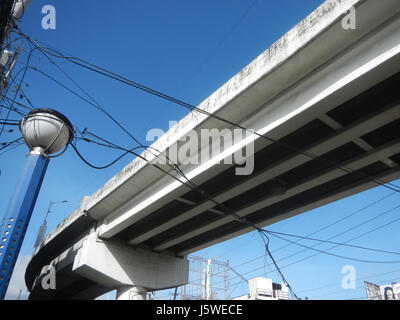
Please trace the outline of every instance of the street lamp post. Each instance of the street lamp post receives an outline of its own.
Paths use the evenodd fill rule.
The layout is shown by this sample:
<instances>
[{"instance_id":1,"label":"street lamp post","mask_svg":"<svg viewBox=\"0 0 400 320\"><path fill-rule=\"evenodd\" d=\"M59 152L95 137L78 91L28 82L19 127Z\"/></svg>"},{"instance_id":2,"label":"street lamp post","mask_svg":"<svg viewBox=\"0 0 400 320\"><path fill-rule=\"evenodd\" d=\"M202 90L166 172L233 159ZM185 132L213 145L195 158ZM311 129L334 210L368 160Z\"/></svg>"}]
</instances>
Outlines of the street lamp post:
<instances>
[{"instance_id":1,"label":"street lamp post","mask_svg":"<svg viewBox=\"0 0 400 320\"><path fill-rule=\"evenodd\" d=\"M38 234L34 245L35 251L39 246L42 241L43 241L44 237L47 227L47 219L48 215L51 211L51 207L55 204L61 203L65 203L69 202L66 200L62 200L64 201L60 201L54 202L50 201L49 206L44 219L43 223L39 229Z\"/></svg>"},{"instance_id":2,"label":"street lamp post","mask_svg":"<svg viewBox=\"0 0 400 320\"><path fill-rule=\"evenodd\" d=\"M15 192L8 209L6 217L1 226L0 224L0 300L4 299L11 277L34 207L51 155L64 150L56 156L61 155L66 149L73 136L72 124L63 114L51 109L35 109L28 114L20 123L20 129L26 144L30 149L25 166L23 170Z\"/></svg>"}]
</instances>

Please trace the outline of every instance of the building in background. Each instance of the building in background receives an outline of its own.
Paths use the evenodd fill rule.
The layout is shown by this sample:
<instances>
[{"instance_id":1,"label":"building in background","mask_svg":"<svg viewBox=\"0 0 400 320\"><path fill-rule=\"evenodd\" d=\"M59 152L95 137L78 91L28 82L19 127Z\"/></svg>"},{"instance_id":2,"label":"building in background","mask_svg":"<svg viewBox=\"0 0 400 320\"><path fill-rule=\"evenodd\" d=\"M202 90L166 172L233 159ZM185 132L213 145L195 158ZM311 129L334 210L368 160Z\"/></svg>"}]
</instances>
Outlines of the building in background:
<instances>
[{"instance_id":1,"label":"building in background","mask_svg":"<svg viewBox=\"0 0 400 320\"><path fill-rule=\"evenodd\" d=\"M272 282L272 279L257 277L248 281L249 289L249 293L245 295L237 297L231 300L289 300L289 296L288 287L284 284L277 284Z\"/></svg>"},{"instance_id":2,"label":"building in background","mask_svg":"<svg viewBox=\"0 0 400 320\"><path fill-rule=\"evenodd\" d=\"M369 300L400 300L400 283L397 283L393 282L392 284L382 285L378 285L367 282L364 282L365 288L366 288L367 296Z\"/></svg>"},{"instance_id":3,"label":"building in background","mask_svg":"<svg viewBox=\"0 0 400 320\"><path fill-rule=\"evenodd\" d=\"M189 261L189 283L174 290L169 290L167 293L155 294L148 299L163 300L168 300L172 299L177 300L246 300L289 300L289 294L288 287L284 284L273 283L272 279L259 277L248 280L231 267L228 262L221 261L192 255L188 257ZM249 293L235 298L231 297L230 271L236 274L244 282L248 283Z\"/></svg>"}]
</instances>

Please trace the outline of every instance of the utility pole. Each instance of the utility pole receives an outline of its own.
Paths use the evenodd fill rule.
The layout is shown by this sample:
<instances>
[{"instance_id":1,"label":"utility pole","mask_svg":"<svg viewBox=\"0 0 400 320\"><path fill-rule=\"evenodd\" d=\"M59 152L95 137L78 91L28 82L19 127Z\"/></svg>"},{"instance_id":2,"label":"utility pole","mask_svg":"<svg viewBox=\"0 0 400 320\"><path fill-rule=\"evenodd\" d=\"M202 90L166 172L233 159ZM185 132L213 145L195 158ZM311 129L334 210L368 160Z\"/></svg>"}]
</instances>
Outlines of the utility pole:
<instances>
[{"instance_id":1,"label":"utility pole","mask_svg":"<svg viewBox=\"0 0 400 320\"><path fill-rule=\"evenodd\" d=\"M9 89L9 82L8 80L18 58L21 49L19 45L13 54L7 47L6 42L10 32L16 25L16 24L23 15L31 0L3 0L0 5L0 84L1 102ZM5 127L3 125L0 135Z\"/></svg>"},{"instance_id":2,"label":"utility pole","mask_svg":"<svg viewBox=\"0 0 400 320\"><path fill-rule=\"evenodd\" d=\"M7 72L8 74L7 68L10 64L10 58L12 57L12 53L8 50L4 44L9 32L10 28L13 24L13 18L14 0L7 0L1 2L0 9L0 69L1 72L0 77L0 92L3 98L3 93L7 90L8 86L8 82L6 76Z\"/></svg>"},{"instance_id":3,"label":"utility pole","mask_svg":"<svg viewBox=\"0 0 400 320\"><path fill-rule=\"evenodd\" d=\"M14 68L17 61L19 55L22 49L21 44L19 44L15 50L15 53L13 53L7 49L3 49L1 53L0 62L0 72L1 70L0 79L0 90L1 96L0 101L3 101L9 89L10 89L9 84L9 80L11 73ZM19 90L19 88L16 89Z\"/></svg>"},{"instance_id":4,"label":"utility pole","mask_svg":"<svg viewBox=\"0 0 400 320\"><path fill-rule=\"evenodd\" d=\"M61 203L65 203L69 202L66 200L62 200L64 201L60 201L54 202L50 201L48 209L44 218L44 219L43 223L39 229L37 237L34 246L35 251L43 240L47 227L47 219L48 215L51 211L51 207L55 204Z\"/></svg>"},{"instance_id":5,"label":"utility pole","mask_svg":"<svg viewBox=\"0 0 400 320\"><path fill-rule=\"evenodd\" d=\"M0 45L2 49L3 47L3 43L8 34L9 26L12 16L14 5L14 0L3 0L0 6Z\"/></svg>"},{"instance_id":6,"label":"utility pole","mask_svg":"<svg viewBox=\"0 0 400 320\"><path fill-rule=\"evenodd\" d=\"M31 2L31 0L3 0L0 6L0 45L3 49L3 44L9 33L18 21L24 14L28 6Z\"/></svg>"}]
</instances>

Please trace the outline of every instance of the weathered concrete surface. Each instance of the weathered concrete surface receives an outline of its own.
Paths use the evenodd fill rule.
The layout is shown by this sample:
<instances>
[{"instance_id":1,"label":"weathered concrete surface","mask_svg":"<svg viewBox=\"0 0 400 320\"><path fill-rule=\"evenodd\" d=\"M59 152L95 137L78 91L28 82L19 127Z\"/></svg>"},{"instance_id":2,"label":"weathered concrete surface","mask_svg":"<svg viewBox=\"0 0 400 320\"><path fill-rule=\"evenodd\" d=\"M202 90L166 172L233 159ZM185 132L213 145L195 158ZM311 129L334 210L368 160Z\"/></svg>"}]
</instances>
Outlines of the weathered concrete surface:
<instances>
[{"instance_id":1,"label":"weathered concrete surface","mask_svg":"<svg viewBox=\"0 0 400 320\"><path fill-rule=\"evenodd\" d=\"M373 21L367 25L357 25L357 31L338 32L338 23L347 13L352 6L358 7L366 0L328 0L293 28L208 98L200 104L197 108L223 116L224 108L231 106L229 110L229 119L235 120L235 112L244 113L250 113L261 105L275 98L278 93L283 91L314 69L360 38L361 33L366 33L375 26ZM97 220L101 220L111 211L132 197L132 195L140 193L146 186L159 179L162 174L151 168L151 173L147 172L150 166L140 158L136 158L90 197L85 198L85 206L77 209L48 235L49 240L78 216L85 213ZM207 121L213 123L214 127L222 126L214 120L210 119L205 115L192 111L152 145L153 148L163 152L180 138L185 136L189 131L201 126ZM145 151L140 155L149 160L154 160L154 153L150 151ZM241 106L245 100L246 111L239 107L232 111L232 106ZM279 68L279 74L287 74L287 77L280 77L278 82L276 72ZM334 38L327 33L339 33L340 37ZM376 12L379 12L380 5L376 0L377 6ZM266 89L263 81L269 81ZM311 43L315 43L313 47L309 49ZM387 15L388 11L380 14ZM131 181L134 176L135 182ZM386 2L397 2L392 0Z\"/></svg>"},{"instance_id":2,"label":"weathered concrete surface","mask_svg":"<svg viewBox=\"0 0 400 320\"><path fill-rule=\"evenodd\" d=\"M78 250L75 257L72 269L75 273L79 274L95 282L111 288L115 288L131 286L137 286L145 288L151 291L165 289L180 286L187 283L189 267L188 260L184 258L177 258L172 255L153 252L138 248L133 248L125 244L117 243L110 241L103 241L97 238L97 234L93 233L84 240L82 245Z\"/></svg>"},{"instance_id":3,"label":"weathered concrete surface","mask_svg":"<svg viewBox=\"0 0 400 320\"><path fill-rule=\"evenodd\" d=\"M296 67L295 76L292 71L289 78L276 82L271 80L267 90L254 88L256 84L289 61L289 59L308 46L312 40L319 36L330 26L345 15L348 9L362 2L358 0L348 1L327 1L270 47L208 98L200 104L198 108L217 115L230 104L241 105L246 105L246 111L239 107L236 112L243 113L256 108L273 97L285 87L289 87L296 80L316 67L315 59L292 62L288 68ZM111 204L113 197L113 193L118 191L121 186L133 177L137 178L138 172L149 165L141 159L136 158L89 198L87 206L92 215L99 218L103 216L101 204L104 198L108 197ZM192 111L152 145L154 149L164 151L187 133L203 124L209 118L205 115ZM334 43L324 43L325 49L325 57L318 56L318 63L322 63L340 49L340 42L345 42L347 46L350 39L339 39ZM129 188L131 194L140 192L144 185L139 182ZM149 160L155 159L153 153L145 151L142 156ZM121 205L121 199L116 195L116 206ZM228 119L232 119L234 110L230 109ZM347 37L357 37L356 33L350 32ZM152 181L156 181L159 176L155 175ZM247 92L251 88L255 89L251 92ZM104 209L108 211L109 207Z\"/></svg>"}]
</instances>

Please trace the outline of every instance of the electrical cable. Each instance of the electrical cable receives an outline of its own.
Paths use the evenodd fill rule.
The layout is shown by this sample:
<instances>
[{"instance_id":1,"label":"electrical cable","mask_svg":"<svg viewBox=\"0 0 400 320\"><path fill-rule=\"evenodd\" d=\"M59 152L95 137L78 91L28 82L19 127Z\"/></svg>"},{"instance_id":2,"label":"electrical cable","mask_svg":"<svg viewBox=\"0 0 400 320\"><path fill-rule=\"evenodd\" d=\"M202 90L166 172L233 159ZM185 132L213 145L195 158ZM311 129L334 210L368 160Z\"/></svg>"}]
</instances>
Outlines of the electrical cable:
<instances>
[{"instance_id":1,"label":"electrical cable","mask_svg":"<svg viewBox=\"0 0 400 320\"><path fill-rule=\"evenodd\" d=\"M8 146L8 147L5 151L3 147L2 150L4 150L1 154L0 152L0 156L5 154L6 153L11 151L15 149L20 146L24 145L24 143L23 142L19 142L12 145L13 146Z\"/></svg>"},{"instance_id":2,"label":"electrical cable","mask_svg":"<svg viewBox=\"0 0 400 320\"><path fill-rule=\"evenodd\" d=\"M31 110L35 109L34 108L34 107L30 100L27 96L21 86L19 89L21 93L21 96L25 98L25 99L31 107Z\"/></svg>"},{"instance_id":3,"label":"electrical cable","mask_svg":"<svg viewBox=\"0 0 400 320\"><path fill-rule=\"evenodd\" d=\"M335 257L358 262L367 263L373 263L382 264L386 263L395 264L400 263L400 261L384 261L368 260L360 259L333 254L328 252L312 248L313 247L308 247L284 238L278 236L273 234L270 234L276 237L281 238L282 240L290 242L299 246L305 247L311 250L317 251L320 253L324 253ZM257 268L257 269L252 270L243 274L244 275L251 273L260 269L261 268ZM286 267L290 265L286 265L282 267L280 268L282 269ZM282 272L280 271L278 270L278 272ZM400 217L399 219L396 220L400 220ZM268 231L264 231L267 232L268 234Z\"/></svg>"},{"instance_id":4,"label":"electrical cable","mask_svg":"<svg viewBox=\"0 0 400 320\"><path fill-rule=\"evenodd\" d=\"M384 261L368 260L355 258L349 257L344 256L331 253L328 252L324 250L315 249L315 248L303 245L298 242L295 242L267 231L264 231L267 233L282 240L295 244L304 248L306 248L309 250L315 251L319 253L323 253L332 256L352 261L364 263L379 264L395 264L400 263L400 261Z\"/></svg>"},{"instance_id":5,"label":"electrical cable","mask_svg":"<svg viewBox=\"0 0 400 320\"><path fill-rule=\"evenodd\" d=\"M397 187L398 189L398 186L394 186ZM398 191L396 190L395 190L396 192ZM295 244L294 242L293 244Z\"/></svg>"},{"instance_id":6,"label":"electrical cable","mask_svg":"<svg viewBox=\"0 0 400 320\"><path fill-rule=\"evenodd\" d=\"M229 213L236 218L236 220L249 224L246 220L236 214ZM262 232L257 226L251 225L254 227L265 237L269 240L268 236L265 233L265 230L263 230L264 232ZM131 152L128 151L130 150L124 150L127 152L131 153L135 154L131 151ZM63 58L69 58L66 60L70 60L71 57L65 57ZM233 125L238 126L237 124L231 123L229 124ZM399 190L397 190L391 189L397 192L399 192ZM48 53L54 55L52 56L56 56L54 54L47 52ZM245 128L243 128L241 129L247 130L249 130ZM398 187L399 186L394 185L397 189ZM42 49L39 45L40 50L44 49L43 48ZM98 70L91 70L94 71L98 72ZM203 194L204 196L204 192L199 191ZM211 198L210 200L214 202L213 199ZM209 116L216 116L214 115L207 115ZM193 108L197 109L197 108L192 106ZM177 179L181 182L183 182L179 179ZM82 65L84 67L88 67L86 66ZM252 133L256 134L257 133L252 132ZM319 157L315 156L317 158L321 158ZM31 41L29 37L28 39ZM224 122L228 121L230 120L227 120ZM277 141L273 141L271 142L275 142ZM121 76L117 76L120 77L121 79ZM387 185L384 186L388 187ZM74 59L79 59L77 58L76 58ZM74 63L76 63L75 60ZM124 80L129 80L127 79L126 79ZM262 135L261 135L259 136L264 136ZM123 150L123 148L120 149ZM356 173L354 172L353 172L351 173ZM268 244L268 242L265 243ZM110 73L109 70L108 72ZM218 120L220 120L223 121L220 119ZM263 239L265 240L264 237ZM98 68L100 68L99 66ZM107 76L109 76L108 74ZM214 118L216 117L212 117ZM224 120L226 119L222 119ZM137 154L136 156L138 156ZM221 205L220 203L219 205ZM385 183L386 185L386 182Z\"/></svg>"},{"instance_id":7,"label":"electrical cable","mask_svg":"<svg viewBox=\"0 0 400 320\"><path fill-rule=\"evenodd\" d=\"M334 244L339 246L343 246L365 250L373 251L376 252L393 254L400 255L400 253L398 252L387 251L376 249L358 246L348 244L344 243L333 242L328 240L324 240L294 235L290 234L271 231L260 228L245 220L245 224L250 224L253 228L260 232L265 232L274 235L278 235L276 234L299 238L303 240L305 239L308 240L317 241L321 243L325 243ZM110 145L99 144L106 147L112 146L115 150L115 148L120 149L126 151L124 155L128 153L132 153L137 156L132 150L127 150L112 143L96 135L92 134L91 135L96 137L100 139L109 144ZM239 216L235 213L229 213L242 221L243 218ZM203 193L204 191L200 190L198 186L193 187L190 189L199 191ZM400 207L400 205L396 207L384 212L384 214L397 208ZM217 203L214 199L210 199L211 201L215 201L217 206L223 206L223 204ZM181 180L174 176L171 176L179 181L179 182L183 183ZM141 148L145 148L148 146L140 146L133 149ZM150 164L155 165L146 159L144 160ZM83 139L88 142L93 142L92 140ZM231 208L227 210L232 211ZM294 241L293 244L297 244ZM190 181L187 177L185 178ZM143 160L144 158L140 156Z\"/></svg>"},{"instance_id":8,"label":"electrical cable","mask_svg":"<svg viewBox=\"0 0 400 320\"><path fill-rule=\"evenodd\" d=\"M380 277L385 275L400 272L400 270L397 269L389 272L381 273L370 276L359 278L356 280L357 282L362 281L368 279ZM340 283L336 283L320 287L303 290L302 290L297 293L303 293L308 292L315 291L328 288L340 286L342 285L341 281ZM309 297L311 298L315 298L320 296L331 295L335 293L341 293L338 291L334 291L336 292L331 292L327 294L317 296ZM238 284L242 283L242 280L231 285L232 286L238 285ZM340 291L343 292L343 291L344 290Z\"/></svg>"},{"instance_id":9,"label":"electrical cable","mask_svg":"<svg viewBox=\"0 0 400 320\"><path fill-rule=\"evenodd\" d=\"M400 221L400 217L396 219L367 231L356 236L342 243L345 244L348 242L353 241L362 237L366 235L370 235L372 233L389 225L391 225L399 221ZM398 208L400 206L396 206L379 214L373 218L366 221L361 224L359 224L355 227L352 227L328 239L332 239L345 233L351 231L360 226L369 222L390 212ZM318 252L304 258L300 259L288 264L281 267L283 269L307 260L324 252ZM307 251L309 249L304 249L294 253L288 256L282 258L277 261L280 262L298 254L299 253ZM323 251L327 251L339 246L338 244ZM264 267L259 267L249 272L250 273L261 269ZM253 259L250 262L254 261L259 259L260 257ZM292 244L296 244L295 242L291 242ZM241 265L234 267L237 268ZM315 247L316 245L312 246ZM242 263L245 264L247 263Z\"/></svg>"},{"instance_id":10,"label":"electrical cable","mask_svg":"<svg viewBox=\"0 0 400 320\"><path fill-rule=\"evenodd\" d=\"M35 67L25 67L25 73L27 69L32 69L40 73L53 81L54 81L65 89L77 96L104 113L110 118L121 128L137 143L140 144L140 142L134 137L116 120L107 112L80 86L63 70L57 65L46 55L45 55L53 64L67 76L70 80L74 82L74 84L80 88L94 103L91 102L63 84L51 76ZM108 165L103 167L91 166L94 168L106 168L110 166ZM180 167L177 167L178 171L182 173L179 168ZM83 161L83 157L79 154L79 155ZM31 55L34 49L30 51ZM118 158L117 161L119 160L121 158ZM74 145L74 149L76 149ZM147 146L147 148L151 148L149 147Z\"/></svg>"},{"instance_id":11,"label":"electrical cable","mask_svg":"<svg viewBox=\"0 0 400 320\"><path fill-rule=\"evenodd\" d=\"M31 55L33 51L32 47L31 50L26 61L26 67L23 69L24 71L19 83L10 107L11 108L12 108L17 97L19 90L26 75L26 74L31 57ZM4 130L5 125L3 124L1 129L0 132L0 138ZM11 111L9 108L6 118L8 118Z\"/></svg>"},{"instance_id":12,"label":"electrical cable","mask_svg":"<svg viewBox=\"0 0 400 320\"><path fill-rule=\"evenodd\" d=\"M359 249L364 250L372 251L381 253L385 253L397 255L400 255L400 252L387 251L383 250L376 249L370 248L354 245L352 245L344 243L333 242L328 240L324 240L312 238L304 236L295 235L286 233L277 232L269 230L265 232L267 232L270 234L272 234L297 238L304 240L316 241L320 243L320 244L323 243L334 244L338 246L342 246ZM400 205L396 207L396 208L400 208Z\"/></svg>"},{"instance_id":13,"label":"electrical cable","mask_svg":"<svg viewBox=\"0 0 400 320\"><path fill-rule=\"evenodd\" d=\"M139 145L141 145L141 143L118 121L108 112L85 90L63 69L54 62L44 51L37 47L36 48L60 71L72 82L93 102L90 104L103 113L108 117L119 127L131 138ZM71 90L68 91L72 92ZM87 100L84 101L88 102Z\"/></svg>"},{"instance_id":14,"label":"electrical cable","mask_svg":"<svg viewBox=\"0 0 400 320\"><path fill-rule=\"evenodd\" d=\"M356 174L356 175L366 177L372 181L380 185L390 189L396 192L400 192L400 190L392 188L400 188L400 187L396 185L386 181L381 182L377 179L366 174L360 171L356 171L339 165L337 163L333 163L334 166L349 173ZM312 158L321 160L325 162L327 161L332 164L331 160L327 160L320 157L294 147L284 144L287 147L295 151L299 152ZM60 57L59 55L55 55L52 53L47 51L43 48L34 40L30 37L26 36L29 41L41 51L47 53L56 57ZM232 125L251 132L254 133L253 131L240 126L225 119L217 119L223 121L228 122ZM278 141L264 136L259 134L255 133L256 134L278 144L282 144L282 143ZM41 70L40 72L59 84L62 85L61 83L50 76L45 74ZM72 57L62 57L68 60L75 59L80 61L84 61L84 60L78 58ZM215 118L216 117L214 114L208 113L208 116ZM197 110L202 110L192 106L191 107ZM93 65L86 61L85 62L90 65ZM67 89L75 94L77 94L69 89ZM114 122L118 123L114 118ZM103 68L97 66L98 68L103 69ZM112 72L105 69L105 71ZM54 51L54 49L49 49ZM38 71L35 67L34 69ZM129 79L124 79L127 81ZM138 145L140 143L137 141Z\"/></svg>"},{"instance_id":15,"label":"electrical cable","mask_svg":"<svg viewBox=\"0 0 400 320\"><path fill-rule=\"evenodd\" d=\"M307 292L316 291L323 289L340 286L343 284L340 281L339 283L335 283L327 285L320 287L315 288L311 288L299 291L299 293L303 293ZM376 274L370 276L359 278L357 276L357 278L356 282L361 281L368 279L380 277L384 275L396 273L399 273L400 271L399 269L397 269L392 271Z\"/></svg>"},{"instance_id":16,"label":"electrical cable","mask_svg":"<svg viewBox=\"0 0 400 320\"><path fill-rule=\"evenodd\" d=\"M258 0L253 0L241 16L230 29L226 32L222 38L214 48L209 53L197 66L192 72L189 77L186 78L181 87L181 90L185 83L186 84L194 77L199 74L199 73L204 67L204 66L215 53L221 46L229 37L233 32L242 22L250 12L256 4L257 4ZM161 112L161 108L159 108L156 118L160 116ZM151 121L144 127L147 129L151 122ZM154 121L154 119L151 120Z\"/></svg>"},{"instance_id":17,"label":"electrical cable","mask_svg":"<svg viewBox=\"0 0 400 320\"><path fill-rule=\"evenodd\" d=\"M334 244L338 246L343 246L365 250L383 253L387 253L391 254L400 255L400 252L387 251L376 249L358 246L348 244L344 243L333 242L328 240L324 240L306 237L291 234L276 232L257 227L249 221L245 220L241 217L235 213L229 213L233 215L242 222L246 223L258 231L261 232L270 234L277 237L277 234L299 238L303 240L305 239L315 241L317 241L321 243L325 243ZM130 151L116 145L108 141L103 138L96 136L97 138L101 139L106 142L113 146L113 148L119 148L127 152L131 153ZM378 216L380 216L394 210L395 209L400 207L400 205L386 211L382 214ZM214 199L210 199L210 201L214 201L216 205L220 207L224 207L224 205L215 201ZM199 187L195 185L197 191L204 192ZM148 163L154 165L149 160L144 160ZM183 182L174 176L172 176L174 179L178 179L179 182ZM298 243L291 241L289 242L299 245ZM383 263L380 261L374 261L377 263ZM233 211L231 209L227 208L229 211ZM400 262L394 262L399 264ZM106 147L107 145L102 144ZM132 153L136 155L133 151ZM187 177L186 179L190 181ZM371 220L366 221L370 222ZM376 217L372 218L375 219Z\"/></svg>"},{"instance_id":18,"label":"electrical cable","mask_svg":"<svg viewBox=\"0 0 400 320\"><path fill-rule=\"evenodd\" d=\"M112 146L113 148L117 148L122 150L133 154L137 157L140 158L149 164L155 167L159 170L163 172L179 182L192 190L196 191L205 196L211 201L220 207L228 210L229 211L224 213L232 216L238 221L248 225L259 231L261 231L260 235L266 245L266 249L270 257L272 257L272 261L274 262L275 266L290 290L291 290L293 296L297 297L295 293L290 286L288 282L287 282L271 254L268 247L269 239L267 235L264 232L264 230L246 220L238 215L232 210L214 200L213 198L186 177L183 172L180 173L183 178L187 180L187 183L178 178L173 175L157 165L148 160L142 156L138 154L133 151L125 149L110 142L103 138L95 136ZM268 241L268 242L265 242L264 236Z\"/></svg>"},{"instance_id":19,"label":"electrical cable","mask_svg":"<svg viewBox=\"0 0 400 320\"><path fill-rule=\"evenodd\" d=\"M398 222L400 218L399 218L374 228L373 229L366 232L360 234L350 239L345 241L345 243L352 241L353 241L378 230ZM356 228L384 215L394 210L399 208L399 206L395 207L385 211L382 213L360 224L355 227L350 228L330 238L331 239L353 230ZM316 253L299 260L297 260L284 266L285 268L304 261L309 259L315 256L320 254L321 253ZM301 251L284 258L279 261L284 260L292 256L297 255L297 253L303 252L307 250L306 249ZM333 249L337 247L337 245L334 246L329 248L325 250L325 251ZM312 246L315 247L316 245Z\"/></svg>"},{"instance_id":20,"label":"electrical cable","mask_svg":"<svg viewBox=\"0 0 400 320\"><path fill-rule=\"evenodd\" d=\"M19 120L13 119L0 119L0 121L5 121L17 123L19 122Z\"/></svg>"},{"instance_id":21,"label":"electrical cable","mask_svg":"<svg viewBox=\"0 0 400 320\"><path fill-rule=\"evenodd\" d=\"M77 154L80 159L86 164L91 167L91 168L100 170L105 169L110 167L116 163L125 156L129 154L133 151L137 149L142 148L142 146L138 146L131 149L127 151L117 158L110 163L106 165L102 166L97 166L92 164L85 159L80 153L75 145L71 142L70 144L74 150ZM89 140L85 139L83 140L87 141Z\"/></svg>"},{"instance_id":22,"label":"electrical cable","mask_svg":"<svg viewBox=\"0 0 400 320\"><path fill-rule=\"evenodd\" d=\"M0 107L11 110L12 111L18 114L18 115L25 116L27 115L15 108L10 108L9 106L3 105L1 103Z\"/></svg>"},{"instance_id":23,"label":"electrical cable","mask_svg":"<svg viewBox=\"0 0 400 320\"><path fill-rule=\"evenodd\" d=\"M0 121L0 125L7 126L18 126L18 123L11 123L6 121L2 122L4 121Z\"/></svg>"},{"instance_id":24,"label":"electrical cable","mask_svg":"<svg viewBox=\"0 0 400 320\"><path fill-rule=\"evenodd\" d=\"M386 181L382 181L360 171L356 171L340 165L335 162L313 154L282 142L278 140L265 136L231 121L223 118L182 101L150 88L133 81L106 69L79 58L64 56L56 50L51 48L41 47L37 41L21 32L19 32L20 36L25 36L30 42L40 50L45 52L55 57L65 59L75 64L100 74L131 86L174 103L182 106L194 111L204 114L209 117L222 121L230 125L251 133L257 136L267 140L270 142L278 144L294 152L302 154L315 160L317 160L333 166L348 173L351 173L370 180L377 184L385 187L397 192L400 192L400 187L392 183ZM81 64L86 63L87 65Z\"/></svg>"},{"instance_id":25,"label":"electrical cable","mask_svg":"<svg viewBox=\"0 0 400 320\"><path fill-rule=\"evenodd\" d=\"M21 137L13 141L9 142L0 143L0 151L16 143L21 141L23 138Z\"/></svg>"},{"instance_id":26,"label":"electrical cable","mask_svg":"<svg viewBox=\"0 0 400 320\"><path fill-rule=\"evenodd\" d=\"M20 36L10 41L6 41L8 42L0 48L1 53L4 49L11 47L10 46L11 44L17 41L25 38L24 36Z\"/></svg>"},{"instance_id":27,"label":"electrical cable","mask_svg":"<svg viewBox=\"0 0 400 320\"><path fill-rule=\"evenodd\" d=\"M377 204L383 201L396 194L397 193L393 192L389 194L388 194L373 202L355 211L350 214L343 217L331 223L308 234L306 236L310 236L320 232L329 228L352 217ZM263 256L259 256L257 257L252 259L235 266L235 268L242 266L260 259L265 257ZM281 250L293 245L293 244L289 243L289 244L284 245L272 251L272 253L275 253ZM279 260L277 261L281 261L286 259L295 255L296 254L292 254L292 255L286 257ZM332 239L338 236L343 234L343 232L340 233L328 239ZM347 232L355 229L351 228L344 232L345 233ZM296 253L300 253L305 251L307 250L301 250ZM387 214L386 210L383 214ZM357 225L358 228L361 225ZM391 211L394 210L393 208ZM366 221L369 222L371 221ZM297 240L300 241L302 240Z\"/></svg>"},{"instance_id":28,"label":"electrical cable","mask_svg":"<svg viewBox=\"0 0 400 320\"><path fill-rule=\"evenodd\" d=\"M352 241L366 235L368 235L372 232L376 231L385 227L391 225L400 221L400 218L397 218L385 224L375 228L373 230L363 233L360 235L358 235L358 236L348 240L347 242ZM304 258L295 262L296 263L301 262L308 259L313 257L319 254L320 253L317 253L310 256ZM337 247L338 246L333 246L333 247L326 249L329 250L330 250ZM286 267L291 265L295 263L291 263L291 264L284 266Z\"/></svg>"},{"instance_id":29,"label":"electrical cable","mask_svg":"<svg viewBox=\"0 0 400 320\"><path fill-rule=\"evenodd\" d=\"M339 291L331 292L315 296L309 297L311 299L317 299L323 297L330 296L336 294L342 293L346 290L343 289ZM398 276L397 278L385 280L382 281L384 282L391 282L396 281L400 278ZM359 286L354 289L363 289ZM349 300L360 299L358 298L353 298ZM377 297L381 297L379 296L374 296Z\"/></svg>"},{"instance_id":30,"label":"electrical cable","mask_svg":"<svg viewBox=\"0 0 400 320\"><path fill-rule=\"evenodd\" d=\"M264 242L266 245L266 249L269 256L271 257L272 255L269 250L268 245L269 239L266 233L268 233L268 230L265 230L258 227L239 217L240 221L242 222L250 225L257 230L268 239L267 243L263 237ZM338 257L355 261L371 263L400 263L400 261L395 261L397 262L391 261L381 261L369 260L355 259L355 258L336 255L326 252L324 252L324 253ZM110 144L114 148L119 148L122 150L129 151L112 143L102 138L95 136L103 141ZM283 275L278 266L276 262L272 257L271 261L272 260L275 266L280 274ZM144 160L151 164L153 164L151 162L133 152L132 153L140 157ZM171 176L175 179L176 179L182 183L186 184L174 176ZM310 248L311 249L322 253L323 251ZM232 215L237 218L237 213L236 215L231 213L231 215ZM300 245L299 244L289 240L291 242L295 244ZM217 203L217 205L221 206L221 204ZM371 249L375 251L378 249ZM363 247L363 249L368 249L364 247ZM161 170L165 172L162 168ZM275 236L277 235L271 234ZM216 200L211 199L214 201Z\"/></svg>"},{"instance_id":31,"label":"electrical cable","mask_svg":"<svg viewBox=\"0 0 400 320\"><path fill-rule=\"evenodd\" d=\"M41 74L59 85L71 93L84 101L107 115L110 119L127 133L137 144L141 145L141 143L126 130L116 119L107 112L104 110L100 108L94 103L90 101L78 93L68 87L53 77L46 73L36 67L28 67L31 69Z\"/></svg>"},{"instance_id":32,"label":"electrical cable","mask_svg":"<svg viewBox=\"0 0 400 320\"><path fill-rule=\"evenodd\" d=\"M266 235L265 234L265 230L258 230L264 242L266 251L273 263L276 269L280 275L284 283L288 288L291 293L295 298L297 301L298 299L298 297L292 289L282 272L274 258L270 251L268 246L270 241L269 237ZM268 240L266 241L265 242L265 237Z\"/></svg>"},{"instance_id":33,"label":"electrical cable","mask_svg":"<svg viewBox=\"0 0 400 320\"><path fill-rule=\"evenodd\" d=\"M269 238L264 234L263 234L268 240L269 243ZM267 251L268 249L268 244L267 242L266 245ZM24 75L25 77L26 70L25 68L25 72ZM79 153L76 149L75 147L75 149L77 151L78 155ZM129 151L126 152L126 153L127 154ZM83 159L82 156L81 158ZM272 256L271 257L273 260ZM1 136L1 132L0 134ZM76 146L72 146L74 147ZM21 80L22 82L22 79ZM14 99L15 101L15 98ZM282 276L283 278L283 275Z\"/></svg>"},{"instance_id":34,"label":"electrical cable","mask_svg":"<svg viewBox=\"0 0 400 320\"><path fill-rule=\"evenodd\" d=\"M76 95L105 114L116 124L130 137L140 146L143 145L139 140L134 137L131 133L110 114L84 89L66 72L60 67L44 52L38 48L46 58L59 70L79 88L93 103L92 103L83 97L67 87L52 77L42 71L36 70L40 72L66 89L72 93ZM183 175L183 173L177 165L170 166L168 156L164 156L168 159L167 161L168 165L173 169L177 170L179 173ZM154 148L147 146L146 147L147 150L155 150ZM153 155L158 156L154 154L150 151ZM160 153L157 149L156 151ZM105 166L106 168L109 166Z\"/></svg>"},{"instance_id":35,"label":"electrical cable","mask_svg":"<svg viewBox=\"0 0 400 320\"><path fill-rule=\"evenodd\" d=\"M15 81L21 71L22 73L23 69L24 71L26 67L23 67L17 72L15 76L10 75L10 76L12 80L10 83L8 83L7 87L4 93L0 91L0 97L1 95L0 101L1 101L5 98L10 101L12 102L13 100L14 102L16 101L7 97L7 94L10 88Z\"/></svg>"},{"instance_id":36,"label":"electrical cable","mask_svg":"<svg viewBox=\"0 0 400 320\"><path fill-rule=\"evenodd\" d=\"M30 111L34 110L33 109L19 102L15 101L14 104L15 104ZM12 101L12 99L6 96L2 97L6 99L9 101L10 104Z\"/></svg>"}]
</instances>

